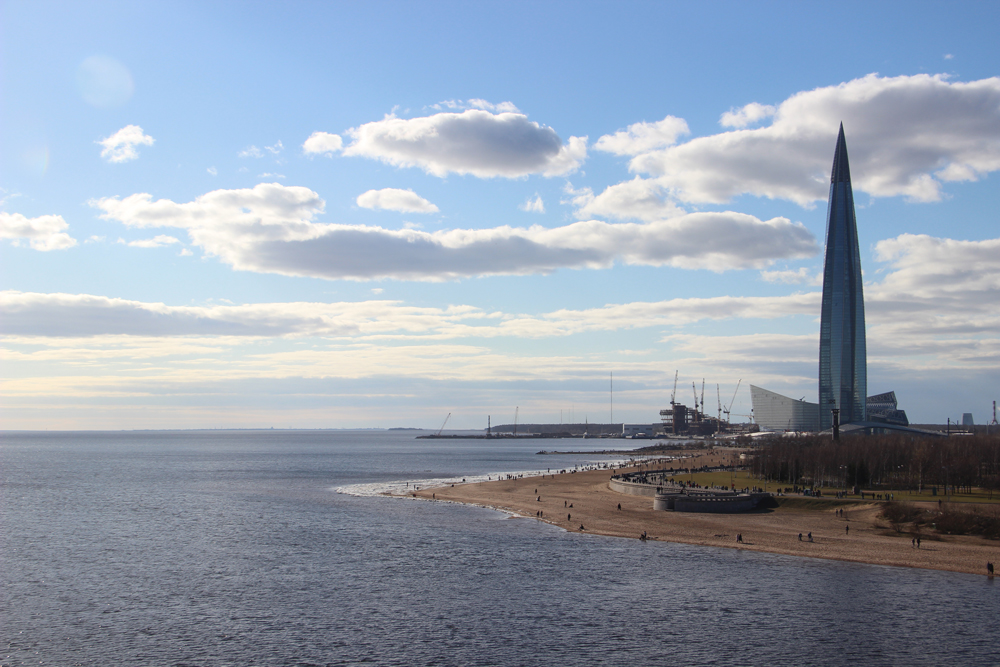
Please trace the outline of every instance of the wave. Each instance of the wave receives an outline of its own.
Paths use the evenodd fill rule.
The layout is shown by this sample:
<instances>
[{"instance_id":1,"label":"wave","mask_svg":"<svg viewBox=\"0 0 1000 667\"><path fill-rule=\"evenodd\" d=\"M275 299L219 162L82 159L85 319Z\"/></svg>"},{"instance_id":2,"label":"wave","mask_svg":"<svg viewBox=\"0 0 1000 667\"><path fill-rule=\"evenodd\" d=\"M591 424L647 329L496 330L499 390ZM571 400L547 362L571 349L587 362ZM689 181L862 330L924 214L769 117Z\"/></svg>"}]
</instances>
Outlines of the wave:
<instances>
[{"instance_id":1,"label":"wave","mask_svg":"<svg viewBox=\"0 0 1000 667\"><path fill-rule=\"evenodd\" d=\"M494 472L475 475L362 483L340 486L332 489L337 493L361 497L386 496L408 498L413 491L445 487L455 484L493 481L511 477L526 478L552 474L550 469L521 471ZM609 469L645 460L651 457L633 457L626 459L618 459L611 461L590 461L562 469L565 473L602 469Z\"/></svg>"}]
</instances>

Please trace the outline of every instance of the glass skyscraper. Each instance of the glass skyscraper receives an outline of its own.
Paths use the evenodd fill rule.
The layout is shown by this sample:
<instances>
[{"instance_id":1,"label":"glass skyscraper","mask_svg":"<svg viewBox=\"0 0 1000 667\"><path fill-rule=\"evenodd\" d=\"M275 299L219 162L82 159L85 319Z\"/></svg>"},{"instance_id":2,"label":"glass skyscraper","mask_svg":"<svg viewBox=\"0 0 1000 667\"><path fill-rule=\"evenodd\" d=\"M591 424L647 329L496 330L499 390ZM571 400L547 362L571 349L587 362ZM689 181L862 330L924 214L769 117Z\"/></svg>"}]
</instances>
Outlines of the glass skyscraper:
<instances>
[{"instance_id":1,"label":"glass skyscraper","mask_svg":"<svg viewBox=\"0 0 1000 667\"><path fill-rule=\"evenodd\" d=\"M839 408L841 424L865 421L867 387L865 323L861 267L855 211L845 135L841 124L834 157L828 206L826 244L822 300L819 363L819 406L820 428L825 430L832 426L832 408Z\"/></svg>"}]
</instances>

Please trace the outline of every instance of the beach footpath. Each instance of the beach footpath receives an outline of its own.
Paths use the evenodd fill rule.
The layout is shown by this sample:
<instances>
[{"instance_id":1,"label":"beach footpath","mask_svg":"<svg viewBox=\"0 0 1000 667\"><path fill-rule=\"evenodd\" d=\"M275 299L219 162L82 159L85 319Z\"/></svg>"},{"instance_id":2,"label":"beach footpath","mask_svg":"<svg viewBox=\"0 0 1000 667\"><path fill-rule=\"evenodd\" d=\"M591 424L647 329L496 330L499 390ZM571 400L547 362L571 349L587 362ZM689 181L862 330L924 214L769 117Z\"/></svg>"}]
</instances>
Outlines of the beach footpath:
<instances>
[{"instance_id":1,"label":"beach footpath","mask_svg":"<svg viewBox=\"0 0 1000 667\"><path fill-rule=\"evenodd\" d=\"M645 534L648 539L873 564L932 569L985 575L987 562L1000 563L1000 542L979 537L924 534L918 546L914 535L894 531L880 515L882 507L878 502L827 503L780 497L776 508L741 514L710 514L653 510L652 498L617 493L608 487L611 471L603 469L464 484L420 490L412 495L430 500L454 502L498 509L519 516L544 521L569 531L635 539Z\"/></svg>"}]
</instances>

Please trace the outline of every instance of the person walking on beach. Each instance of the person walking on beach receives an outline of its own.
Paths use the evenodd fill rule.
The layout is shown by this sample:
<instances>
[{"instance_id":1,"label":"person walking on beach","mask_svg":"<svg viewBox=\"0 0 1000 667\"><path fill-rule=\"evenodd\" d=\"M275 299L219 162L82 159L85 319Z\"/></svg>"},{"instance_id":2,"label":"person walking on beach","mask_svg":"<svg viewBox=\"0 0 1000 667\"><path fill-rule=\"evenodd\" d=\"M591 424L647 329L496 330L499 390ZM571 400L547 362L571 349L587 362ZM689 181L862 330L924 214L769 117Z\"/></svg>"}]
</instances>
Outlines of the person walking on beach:
<instances>
[{"instance_id":1,"label":"person walking on beach","mask_svg":"<svg viewBox=\"0 0 1000 667\"><path fill-rule=\"evenodd\" d=\"M801 541L802 541L802 535L801 531L798 535L798 540Z\"/></svg>"},{"instance_id":2,"label":"person walking on beach","mask_svg":"<svg viewBox=\"0 0 1000 667\"><path fill-rule=\"evenodd\" d=\"M850 526L848 525L846 526L845 527L845 534L849 535Z\"/></svg>"},{"instance_id":3,"label":"person walking on beach","mask_svg":"<svg viewBox=\"0 0 1000 667\"><path fill-rule=\"evenodd\" d=\"M621 511L621 504L619 503L617 507L618 511Z\"/></svg>"},{"instance_id":4,"label":"person walking on beach","mask_svg":"<svg viewBox=\"0 0 1000 667\"><path fill-rule=\"evenodd\" d=\"M989 576L992 577L994 574L994 566L992 562L988 562L987 565L987 571Z\"/></svg>"},{"instance_id":5,"label":"person walking on beach","mask_svg":"<svg viewBox=\"0 0 1000 667\"><path fill-rule=\"evenodd\" d=\"M813 542L813 537L811 532L809 532L808 535L808 540L811 542Z\"/></svg>"},{"instance_id":6,"label":"person walking on beach","mask_svg":"<svg viewBox=\"0 0 1000 667\"><path fill-rule=\"evenodd\" d=\"M918 549L922 547L920 547L921 543L921 538L918 536L916 539L916 544Z\"/></svg>"}]
</instances>

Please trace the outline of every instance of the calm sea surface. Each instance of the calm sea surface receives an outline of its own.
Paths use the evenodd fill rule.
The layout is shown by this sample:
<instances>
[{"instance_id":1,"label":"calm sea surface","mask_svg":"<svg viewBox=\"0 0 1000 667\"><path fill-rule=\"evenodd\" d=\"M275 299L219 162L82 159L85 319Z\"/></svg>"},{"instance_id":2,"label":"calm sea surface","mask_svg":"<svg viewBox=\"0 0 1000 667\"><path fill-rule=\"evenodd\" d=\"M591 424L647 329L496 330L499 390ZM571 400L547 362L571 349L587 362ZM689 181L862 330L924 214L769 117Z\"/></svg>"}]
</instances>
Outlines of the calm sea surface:
<instances>
[{"instance_id":1,"label":"calm sea surface","mask_svg":"<svg viewBox=\"0 0 1000 667\"><path fill-rule=\"evenodd\" d=\"M598 459L595 455L537 456L557 444L577 448L587 441L416 441L412 432L210 431L206 432L0 433L0 664L5 665L654 665L1000 665L1000 583L976 576L864 565L567 533L550 526L480 508L338 493L341 486L363 495L389 482L573 466Z\"/></svg>"}]
</instances>

